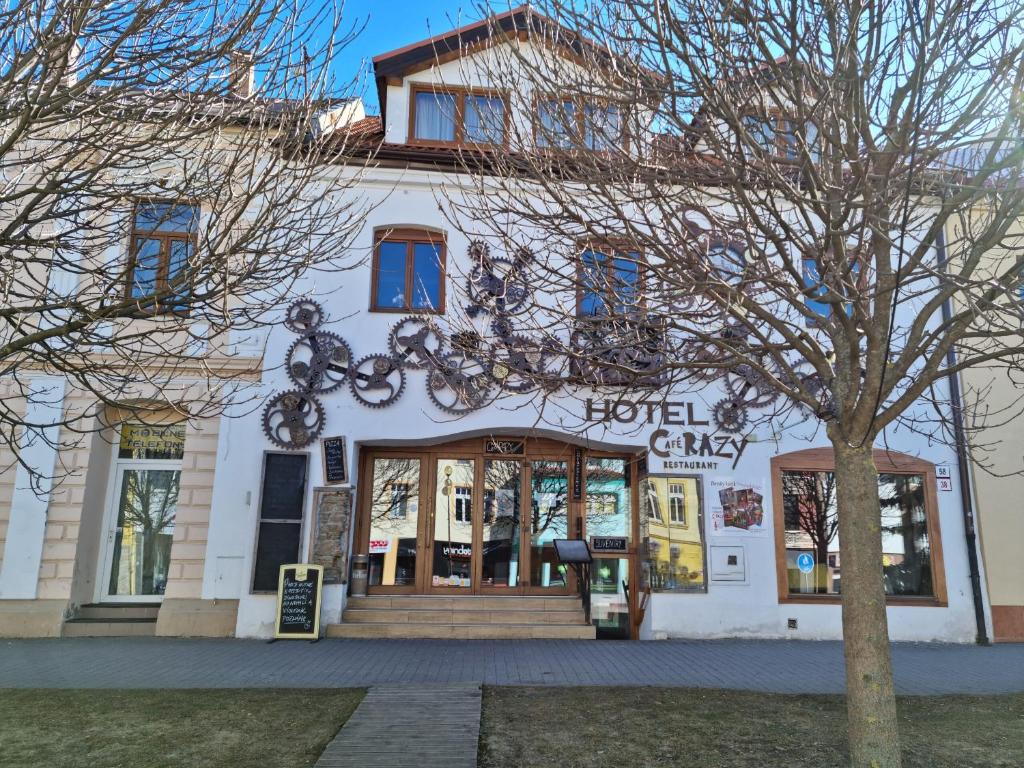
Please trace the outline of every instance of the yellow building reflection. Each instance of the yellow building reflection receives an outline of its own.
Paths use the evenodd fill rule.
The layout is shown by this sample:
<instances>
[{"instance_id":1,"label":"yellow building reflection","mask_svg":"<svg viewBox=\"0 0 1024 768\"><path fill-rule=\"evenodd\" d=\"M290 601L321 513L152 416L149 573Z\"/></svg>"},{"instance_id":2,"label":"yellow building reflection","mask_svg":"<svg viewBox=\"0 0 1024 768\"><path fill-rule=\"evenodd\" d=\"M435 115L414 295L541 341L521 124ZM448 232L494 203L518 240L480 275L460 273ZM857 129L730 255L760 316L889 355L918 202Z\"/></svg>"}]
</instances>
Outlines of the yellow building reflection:
<instances>
[{"instance_id":1,"label":"yellow building reflection","mask_svg":"<svg viewBox=\"0 0 1024 768\"><path fill-rule=\"evenodd\" d=\"M706 587L703 534L703 524L698 477L648 476L641 483L641 535L646 545L645 574L651 591L704 591Z\"/></svg>"}]
</instances>

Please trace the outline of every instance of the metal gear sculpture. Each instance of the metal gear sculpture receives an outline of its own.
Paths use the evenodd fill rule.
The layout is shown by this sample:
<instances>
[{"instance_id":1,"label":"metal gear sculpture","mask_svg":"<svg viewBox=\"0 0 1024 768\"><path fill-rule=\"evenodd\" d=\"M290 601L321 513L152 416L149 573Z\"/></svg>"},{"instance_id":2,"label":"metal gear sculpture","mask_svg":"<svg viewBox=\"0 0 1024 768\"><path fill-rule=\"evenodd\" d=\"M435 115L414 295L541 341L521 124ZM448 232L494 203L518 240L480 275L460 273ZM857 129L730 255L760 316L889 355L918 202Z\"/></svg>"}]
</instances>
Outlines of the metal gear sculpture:
<instances>
[{"instance_id":1,"label":"metal gear sculpture","mask_svg":"<svg viewBox=\"0 0 1024 768\"><path fill-rule=\"evenodd\" d=\"M301 449L312 443L322 432L325 422L324 410L318 401L310 393L291 390L276 394L265 406L263 414L263 429L269 440L280 447L289 450Z\"/></svg>"},{"instance_id":2,"label":"metal gear sculpture","mask_svg":"<svg viewBox=\"0 0 1024 768\"><path fill-rule=\"evenodd\" d=\"M744 404L728 399L723 399L714 405L712 416L717 428L724 432L735 433L742 431L749 421L749 414Z\"/></svg>"},{"instance_id":3,"label":"metal gear sculpture","mask_svg":"<svg viewBox=\"0 0 1024 768\"><path fill-rule=\"evenodd\" d=\"M349 383L352 394L361 403L372 408L380 408L388 406L397 400L404 390L406 381L404 372L400 364L388 355L370 355L359 360L350 368Z\"/></svg>"},{"instance_id":4,"label":"metal gear sculpture","mask_svg":"<svg viewBox=\"0 0 1024 768\"><path fill-rule=\"evenodd\" d=\"M768 377L752 365L744 363L735 366L725 372L725 387L734 401L739 402L750 408L766 408L778 400L779 394ZM770 361L764 360L764 366L771 365Z\"/></svg>"},{"instance_id":5,"label":"metal gear sculpture","mask_svg":"<svg viewBox=\"0 0 1024 768\"><path fill-rule=\"evenodd\" d=\"M418 370L431 367L436 359L443 353L444 341L431 320L418 316L409 316L399 321L392 329L389 336L389 347L395 360L405 368Z\"/></svg>"},{"instance_id":6,"label":"metal gear sculpture","mask_svg":"<svg viewBox=\"0 0 1024 768\"><path fill-rule=\"evenodd\" d=\"M307 334L320 328L326 318L325 312L318 302L308 299L301 299L292 303L288 308L285 315L284 324L290 330L299 334Z\"/></svg>"},{"instance_id":7,"label":"metal gear sculpture","mask_svg":"<svg viewBox=\"0 0 1024 768\"><path fill-rule=\"evenodd\" d=\"M301 390L312 393L325 394L337 390L346 383L352 360L352 355L349 346L340 336L326 331L316 331L301 337L292 344L287 353L286 364L288 376Z\"/></svg>"},{"instance_id":8,"label":"metal gear sculpture","mask_svg":"<svg viewBox=\"0 0 1024 768\"><path fill-rule=\"evenodd\" d=\"M604 385L632 384L642 386L657 386L664 383L664 335L658 323L643 318L626 321L595 317L579 320L570 340L571 349L580 350L580 356L573 361L574 370L586 383Z\"/></svg>"},{"instance_id":9,"label":"metal gear sculpture","mask_svg":"<svg viewBox=\"0 0 1024 768\"><path fill-rule=\"evenodd\" d=\"M548 346L533 339L523 336L511 336L501 340L503 344L495 350L492 374L495 380L507 391L518 393L531 392L539 387L550 388L552 376L548 375L547 367L551 356Z\"/></svg>"},{"instance_id":10,"label":"metal gear sculpture","mask_svg":"<svg viewBox=\"0 0 1024 768\"><path fill-rule=\"evenodd\" d=\"M491 258L489 247L482 241L477 240L470 243L468 251L469 257L475 264L467 279L467 294L470 300L466 314L472 318L486 312L496 316L512 315L524 310L532 293L525 272L533 256L527 248L518 249L513 259L501 258Z\"/></svg>"},{"instance_id":11,"label":"metal gear sculpture","mask_svg":"<svg viewBox=\"0 0 1024 768\"><path fill-rule=\"evenodd\" d=\"M436 367L430 373L427 380L427 391L430 398L438 408L454 415L459 415L479 409L488 402L493 385L492 373L488 365L478 357L462 350L456 350L440 358Z\"/></svg>"}]
</instances>

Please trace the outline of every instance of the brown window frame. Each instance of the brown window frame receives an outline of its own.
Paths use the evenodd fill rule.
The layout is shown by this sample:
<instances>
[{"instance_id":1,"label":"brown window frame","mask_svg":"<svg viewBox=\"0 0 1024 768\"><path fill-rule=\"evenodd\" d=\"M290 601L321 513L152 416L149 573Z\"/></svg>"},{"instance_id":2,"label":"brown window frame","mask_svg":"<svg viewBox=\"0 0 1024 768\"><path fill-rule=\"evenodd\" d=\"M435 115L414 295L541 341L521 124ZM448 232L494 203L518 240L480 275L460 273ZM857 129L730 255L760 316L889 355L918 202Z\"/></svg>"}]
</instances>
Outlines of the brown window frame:
<instances>
[{"instance_id":1,"label":"brown window frame","mask_svg":"<svg viewBox=\"0 0 1024 768\"><path fill-rule=\"evenodd\" d=\"M886 605L941 607L948 607L948 602L938 506L935 464L903 453L878 449L873 451L875 465L879 474L921 475L923 479L925 494L925 516L931 552L930 562L934 595L929 596L886 595ZM813 448L776 456L771 459L771 473L778 598L780 604L796 603L803 604L841 604L841 594L790 594L786 562L785 529L782 478L782 471L835 472L834 454L832 448Z\"/></svg>"},{"instance_id":2,"label":"brown window frame","mask_svg":"<svg viewBox=\"0 0 1024 768\"><path fill-rule=\"evenodd\" d=\"M126 273L125 298L129 301L135 301L141 298L133 295L134 275L137 267L140 241L155 240L160 241L160 252L156 280L156 291L167 288L171 256L171 242L185 242L191 244L193 252L198 249L198 238L196 233L137 229L138 210L141 205L154 205L185 206L195 209L197 222L201 213L201 207L193 200L139 200L134 202L132 210L132 224L128 252L128 262ZM188 308L178 309L157 304L139 309L145 315L173 314L187 317L189 313Z\"/></svg>"},{"instance_id":3,"label":"brown window frame","mask_svg":"<svg viewBox=\"0 0 1024 768\"><path fill-rule=\"evenodd\" d=\"M468 148L478 147L503 148L508 146L511 123L510 99L507 91L483 88L426 84L411 84L410 89L410 98L408 136L408 145L424 146ZM418 138L415 133L416 117L416 100L419 93L427 93L453 96L455 101L454 129L455 139L451 141ZM464 136L465 100L467 96L478 96L501 99L504 105L502 142L497 143L466 141Z\"/></svg>"},{"instance_id":4,"label":"brown window frame","mask_svg":"<svg viewBox=\"0 0 1024 768\"><path fill-rule=\"evenodd\" d=\"M380 227L374 230L373 254L372 258L370 312L413 314L444 314L446 299L447 265L447 249L445 235L438 231L427 229ZM386 306L379 306L380 245L385 242L397 242L406 244L405 283L405 301L402 307ZM414 247L416 243L429 243L440 246L440 275L437 308L412 307L414 280Z\"/></svg>"},{"instance_id":5,"label":"brown window frame","mask_svg":"<svg viewBox=\"0 0 1024 768\"><path fill-rule=\"evenodd\" d=\"M536 95L533 100L532 118L531 122L534 148L543 151L581 151L607 154L608 150L591 149L585 145L586 129L586 106L606 106L614 104L611 100L593 99L585 99L579 96L563 95ZM540 116L540 105L549 102L573 102L575 109L575 123L568 147L555 146L551 144L539 145L539 139L542 135ZM619 110L620 129L617 138L624 150L629 148L629 134L626 123L626 115L621 106L616 105Z\"/></svg>"},{"instance_id":6,"label":"brown window frame","mask_svg":"<svg viewBox=\"0 0 1024 768\"><path fill-rule=\"evenodd\" d=\"M637 300L635 306L638 311L643 311L646 307L646 297L647 263L644 251L638 247L631 246L627 243L617 243L613 241L582 241L577 244L578 252L578 262L576 272L577 285L576 296L576 318L589 318L595 316L583 313L582 308L582 302L586 292L585 287L585 267L583 255L587 250L603 254L608 257L603 264L613 262L617 254L637 254L636 262L637 266L636 283ZM603 268L605 279L609 280L607 268Z\"/></svg>"}]
</instances>

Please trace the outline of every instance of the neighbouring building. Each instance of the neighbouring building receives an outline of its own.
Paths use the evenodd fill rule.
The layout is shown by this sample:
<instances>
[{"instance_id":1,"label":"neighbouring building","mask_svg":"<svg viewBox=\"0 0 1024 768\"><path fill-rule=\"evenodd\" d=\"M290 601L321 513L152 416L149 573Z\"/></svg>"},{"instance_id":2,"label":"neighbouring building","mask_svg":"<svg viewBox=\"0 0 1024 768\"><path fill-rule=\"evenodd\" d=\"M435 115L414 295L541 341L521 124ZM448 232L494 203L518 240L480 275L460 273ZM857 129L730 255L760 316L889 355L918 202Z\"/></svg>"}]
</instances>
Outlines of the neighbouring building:
<instances>
[{"instance_id":1,"label":"neighbouring building","mask_svg":"<svg viewBox=\"0 0 1024 768\"><path fill-rule=\"evenodd\" d=\"M454 52L467 40L479 43L470 58L509 41L490 37L496 28L528 47L528 10L523 8L374 58L381 113L356 125L380 149L359 185L374 205L352 249L367 258L352 270L308 278L308 297L293 304L262 350L265 410L192 426L124 423L111 413L108 429L70 459L80 472L42 501L28 496L14 469L0 477L0 634L13 635L88 633L85 617L115 633L130 623L157 634L268 637L273 635L279 565L312 561L326 568L321 618L329 636L708 638L723 637L834 639L841 637L842 548L836 533L832 453L823 434L798 426L781 433L761 424L745 430L718 407L736 381L617 392L553 391L538 399L518 370L513 344L503 370L481 363L470 343L450 337L449 321L476 303L484 332L497 318L491 280L466 281L475 270L524 292L544 290L530 280L529 262L492 245L489 263L479 259L482 230L473 220L444 218L438 213L437 184L473 186L460 174L458 137L475 132L499 136L509 120L530 124L534 94L511 94L465 78L471 63ZM883 573L889 598L890 633L894 640L973 642L976 628L961 496L952 491L961 477L956 451L906 431L893 431L876 453L885 524ZM582 622L577 572L555 556L556 539L588 539L597 558L590 571L592 624ZM351 565L366 561L367 597L349 596ZM1000 577L1017 583L996 604L1020 604L1020 569ZM23 525L28 509L45 512L45 525ZM110 603L132 622L111 623ZM471 122L486 111L502 120ZM581 315L595 297L580 295ZM611 260L595 246L589 258Z\"/></svg>"}]
</instances>

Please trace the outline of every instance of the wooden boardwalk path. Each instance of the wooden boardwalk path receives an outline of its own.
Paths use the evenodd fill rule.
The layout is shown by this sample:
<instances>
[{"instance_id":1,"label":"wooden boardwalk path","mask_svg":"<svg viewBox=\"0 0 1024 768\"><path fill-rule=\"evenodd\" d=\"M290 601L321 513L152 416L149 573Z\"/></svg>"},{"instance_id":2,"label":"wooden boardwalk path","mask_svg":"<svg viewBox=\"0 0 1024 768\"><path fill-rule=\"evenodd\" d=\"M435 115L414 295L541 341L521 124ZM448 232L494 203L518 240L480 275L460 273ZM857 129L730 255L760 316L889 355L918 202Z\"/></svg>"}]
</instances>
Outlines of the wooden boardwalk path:
<instances>
[{"instance_id":1,"label":"wooden boardwalk path","mask_svg":"<svg viewBox=\"0 0 1024 768\"><path fill-rule=\"evenodd\" d=\"M470 768L476 768L481 706L481 689L478 684L418 685L379 685L372 688L317 761L315 768Z\"/></svg>"}]
</instances>

